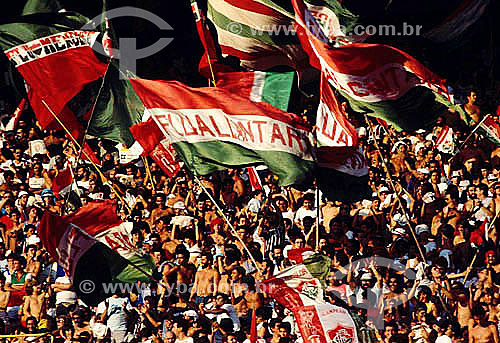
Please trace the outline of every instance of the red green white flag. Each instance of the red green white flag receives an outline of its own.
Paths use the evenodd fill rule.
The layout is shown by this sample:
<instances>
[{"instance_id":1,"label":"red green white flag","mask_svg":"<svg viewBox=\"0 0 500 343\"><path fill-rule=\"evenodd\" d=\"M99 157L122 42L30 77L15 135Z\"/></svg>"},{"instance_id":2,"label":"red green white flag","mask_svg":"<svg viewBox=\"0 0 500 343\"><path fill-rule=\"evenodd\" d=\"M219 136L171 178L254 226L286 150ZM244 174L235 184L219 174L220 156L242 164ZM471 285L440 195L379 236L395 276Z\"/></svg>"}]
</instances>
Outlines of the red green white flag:
<instances>
[{"instance_id":1,"label":"red green white flag","mask_svg":"<svg viewBox=\"0 0 500 343\"><path fill-rule=\"evenodd\" d=\"M355 323L348 311L344 308L330 304L316 304L305 306L295 309L293 313L299 329L303 342L326 343L358 343L358 337Z\"/></svg>"},{"instance_id":2,"label":"red green white flag","mask_svg":"<svg viewBox=\"0 0 500 343\"><path fill-rule=\"evenodd\" d=\"M110 200L92 202L69 215L62 217L48 211L43 215L39 229L39 234L43 245L49 253L63 268L74 284L75 290L81 299L89 305L95 305L111 295L106 293L106 286L114 282L134 282L139 280L148 281L154 268L154 264L150 256L146 255L134 248L130 241L131 225L124 223L117 217L115 205Z\"/></svg>"},{"instance_id":3,"label":"red green white flag","mask_svg":"<svg viewBox=\"0 0 500 343\"><path fill-rule=\"evenodd\" d=\"M267 165L271 171L279 177L281 186L295 184L308 180L315 167L310 142L310 127L297 115L280 110L264 102L257 103L219 87L211 88L192 88L176 81L153 81L141 79L130 79L132 85L151 115L187 166L198 175L205 175L217 170L227 169L236 166Z\"/></svg>"},{"instance_id":4,"label":"red green white flag","mask_svg":"<svg viewBox=\"0 0 500 343\"><path fill-rule=\"evenodd\" d=\"M307 7L303 0L292 0L297 24L298 37L309 56L311 65L321 70L330 85L336 89L349 100L351 107L356 111L380 117L392 123L397 129L412 130L422 127L434 119L442 110L444 105L451 106L452 98L444 80L432 72L414 58L402 51L388 45L376 44L352 43L336 47L330 45L328 35L318 23L318 18Z\"/></svg>"}]
</instances>

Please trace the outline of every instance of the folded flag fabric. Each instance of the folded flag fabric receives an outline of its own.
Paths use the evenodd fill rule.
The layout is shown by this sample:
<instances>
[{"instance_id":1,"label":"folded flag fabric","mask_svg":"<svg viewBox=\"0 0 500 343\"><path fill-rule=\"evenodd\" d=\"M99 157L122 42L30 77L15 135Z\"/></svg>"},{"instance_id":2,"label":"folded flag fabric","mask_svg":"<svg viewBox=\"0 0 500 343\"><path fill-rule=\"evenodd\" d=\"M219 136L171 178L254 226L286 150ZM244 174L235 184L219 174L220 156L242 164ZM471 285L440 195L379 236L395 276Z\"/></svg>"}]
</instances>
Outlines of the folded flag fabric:
<instances>
[{"instance_id":1,"label":"folded flag fabric","mask_svg":"<svg viewBox=\"0 0 500 343\"><path fill-rule=\"evenodd\" d=\"M221 87L227 90L238 94L255 102L265 102L287 112L295 74L294 72L271 72L255 71L253 72L242 72L220 73L216 74L217 87Z\"/></svg>"},{"instance_id":2,"label":"folded flag fabric","mask_svg":"<svg viewBox=\"0 0 500 343\"><path fill-rule=\"evenodd\" d=\"M204 49L204 53L199 64L199 73L209 79L210 79L218 72L230 72L234 71L233 68L223 63L221 58L219 57L215 42L207 24L205 15L200 9L196 0L191 0L191 6L200 40Z\"/></svg>"},{"instance_id":3,"label":"folded flag fabric","mask_svg":"<svg viewBox=\"0 0 500 343\"><path fill-rule=\"evenodd\" d=\"M58 173L54 178L52 181L52 190L56 196L63 196L68 192L69 192L73 183L73 175L71 170L69 166L63 170L58 172Z\"/></svg>"},{"instance_id":4,"label":"folded flag fabric","mask_svg":"<svg viewBox=\"0 0 500 343\"><path fill-rule=\"evenodd\" d=\"M151 115L187 166L198 175L205 175L215 171L239 166L243 167L261 164L267 165L271 171L278 176L281 185L297 184L309 180L315 167L309 138L310 126L296 115L282 111L264 102L256 103L219 87L211 88L192 88L178 82L170 81L154 81L135 78L130 80L134 88Z\"/></svg>"},{"instance_id":5,"label":"folded flag fabric","mask_svg":"<svg viewBox=\"0 0 500 343\"><path fill-rule=\"evenodd\" d=\"M491 142L497 146L500 146L500 126L497 122L493 116L489 115L479 124L478 131L479 133L490 140Z\"/></svg>"},{"instance_id":6,"label":"folded flag fabric","mask_svg":"<svg viewBox=\"0 0 500 343\"><path fill-rule=\"evenodd\" d=\"M444 153L449 154L454 154L455 150L455 145L454 134L453 129L447 126L444 126L439 134L436 140L435 145L434 147L438 150Z\"/></svg>"},{"instance_id":7,"label":"folded flag fabric","mask_svg":"<svg viewBox=\"0 0 500 343\"><path fill-rule=\"evenodd\" d=\"M49 253L64 269L73 282L75 290L79 296L86 304L94 306L111 295L106 293L106 286L117 281L123 282L148 281L154 269L154 263L149 255L145 255L135 249L130 240L130 226L120 220L116 214L116 208L110 200L92 202L69 215L62 217L48 211L43 216L39 229L39 234L43 245Z\"/></svg>"},{"instance_id":8,"label":"folded flag fabric","mask_svg":"<svg viewBox=\"0 0 500 343\"><path fill-rule=\"evenodd\" d=\"M303 263L292 266L282 271L271 278L265 281L260 285L265 292L279 303L289 309L293 311L303 306L314 305L320 303L325 303L323 296L323 289L326 277L329 271L330 261L328 257L318 254L316 254L305 259Z\"/></svg>"},{"instance_id":9,"label":"folded flag fabric","mask_svg":"<svg viewBox=\"0 0 500 343\"><path fill-rule=\"evenodd\" d=\"M345 112L341 107L339 101L332 88L328 83L326 77L322 74L320 93L320 102L317 113L316 121L317 158L319 166L326 167L331 166L335 167L341 165L345 160L353 155L358 148L358 139L356 129L349 121Z\"/></svg>"}]
</instances>

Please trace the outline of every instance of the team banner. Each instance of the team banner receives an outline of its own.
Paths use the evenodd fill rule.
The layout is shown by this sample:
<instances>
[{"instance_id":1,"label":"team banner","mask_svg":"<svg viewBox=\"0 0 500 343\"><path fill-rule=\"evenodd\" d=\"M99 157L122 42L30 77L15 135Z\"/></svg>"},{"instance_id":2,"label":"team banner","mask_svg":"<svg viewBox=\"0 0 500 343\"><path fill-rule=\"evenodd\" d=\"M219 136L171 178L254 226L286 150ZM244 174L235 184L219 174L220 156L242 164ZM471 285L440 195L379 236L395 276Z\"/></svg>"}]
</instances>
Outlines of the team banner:
<instances>
[{"instance_id":1,"label":"team banner","mask_svg":"<svg viewBox=\"0 0 500 343\"><path fill-rule=\"evenodd\" d=\"M197 174L204 175L214 171L233 167L266 164L280 179L280 185L287 185L300 183L308 179L315 167L311 150L310 131L308 124L295 114L284 112L264 102L254 102L219 87L213 88L192 88L178 82L168 81L153 81L136 78L131 80L132 85L151 115L187 166Z\"/></svg>"}]
</instances>

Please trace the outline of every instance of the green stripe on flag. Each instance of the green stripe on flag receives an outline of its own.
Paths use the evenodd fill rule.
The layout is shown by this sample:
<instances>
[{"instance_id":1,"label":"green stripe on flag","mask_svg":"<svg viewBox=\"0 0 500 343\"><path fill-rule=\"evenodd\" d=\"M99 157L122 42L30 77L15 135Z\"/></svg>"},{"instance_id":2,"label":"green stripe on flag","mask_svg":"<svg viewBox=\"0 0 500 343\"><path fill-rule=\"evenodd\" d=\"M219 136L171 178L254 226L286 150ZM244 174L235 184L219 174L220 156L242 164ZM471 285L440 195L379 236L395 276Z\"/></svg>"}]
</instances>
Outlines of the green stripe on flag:
<instances>
[{"instance_id":1,"label":"green stripe on flag","mask_svg":"<svg viewBox=\"0 0 500 343\"><path fill-rule=\"evenodd\" d=\"M282 73L270 72L266 72L265 76L264 85L262 91L262 101L266 102L284 111L287 111L291 93L295 73L293 72Z\"/></svg>"},{"instance_id":2,"label":"green stripe on flag","mask_svg":"<svg viewBox=\"0 0 500 343\"><path fill-rule=\"evenodd\" d=\"M312 174L315 168L315 162L303 160L299 157L289 153L278 151L249 150L239 145L227 142L217 141L209 141L211 142L193 143L178 142L173 144L176 151L181 157L189 169L194 171L199 175L206 175L216 171L235 167L236 166L245 167L260 164L266 164L272 172L279 177L279 185L284 186L298 184L312 178ZM211 156L210 160L201 156Z\"/></svg>"},{"instance_id":3,"label":"green stripe on flag","mask_svg":"<svg viewBox=\"0 0 500 343\"><path fill-rule=\"evenodd\" d=\"M300 44L296 36L289 32L285 32L282 27L278 33L259 30L259 27L265 27L265 25L271 25L271 23L255 23L255 27L251 28L250 26L235 21L227 17L223 14L215 10L209 2L207 11L209 19L220 29L232 33L238 36L254 39L261 42L261 43L273 46L294 45Z\"/></svg>"},{"instance_id":4,"label":"green stripe on flag","mask_svg":"<svg viewBox=\"0 0 500 343\"><path fill-rule=\"evenodd\" d=\"M327 287L326 286L326 279L330 271L331 259L328 257L319 253L317 253L305 259L303 263L314 278L316 278L321 281L323 288Z\"/></svg>"},{"instance_id":5,"label":"green stripe on flag","mask_svg":"<svg viewBox=\"0 0 500 343\"><path fill-rule=\"evenodd\" d=\"M423 127L431 123L440 115L441 115L446 106L441 102L445 100L438 94L425 87L412 87L406 94L395 100L388 100L377 102L365 102L353 99L343 91L340 91L343 96L347 98L353 110L372 116L380 118L390 123L398 130L413 131Z\"/></svg>"},{"instance_id":6,"label":"green stripe on flag","mask_svg":"<svg viewBox=\"0 0 500 343\"><path fill-rule=\"evenodd\" d=\"M129 264L116 276L116 280L119 280L121 282L133 283L139 280L148 282L153 280L145 274L152 275L155 269L155 265L153 259L148 255L143 256L135 255L130 258L128 258ZM142 270L140 272L139 268Z\"/></svg>"}]
</instances>

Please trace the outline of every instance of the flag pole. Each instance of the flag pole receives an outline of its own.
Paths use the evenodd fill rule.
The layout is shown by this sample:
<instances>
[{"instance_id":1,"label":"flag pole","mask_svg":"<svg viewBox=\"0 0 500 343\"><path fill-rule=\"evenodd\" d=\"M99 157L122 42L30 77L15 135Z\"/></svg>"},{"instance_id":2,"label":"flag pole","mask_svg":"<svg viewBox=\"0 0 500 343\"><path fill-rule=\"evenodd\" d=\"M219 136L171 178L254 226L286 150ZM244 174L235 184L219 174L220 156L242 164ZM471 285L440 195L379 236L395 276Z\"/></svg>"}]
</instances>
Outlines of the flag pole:
<instances>
[{"instance_id":1,"label":"flag pole","mask_svg":"<svg viewBox=\"0 0 500 343\"><path fill-rule=\"evenodd\" d=\"M41 101L48 110L56 120L70 138L75 146L80 150L91 163L94 167L102 179L110 184L112 190L118 198L131 213L131 210L127 203L124 200L117 191L114 186L106 177L95 163L90 157L80 144L79 144L75 138L54 112L46 102L43 98Z\"/></svg>"},{"instance_id":2,"label":"flag pole","mask_svg":"<svg viewBox=\"0 0 500 343\"><path fill-rule=\"evenodd\" d=\"M451 166L451 162L463 148L464 147L466 143L478 129L483 122L489 117L491 116L491 114L487 114L476 126L473 130L467 137L461 145L457 150L457 151L448 161L448 162Z\"/></svg>"},{"instance_id":3,"label":"flag pole","mask_svg":"<svg viewBox=\"0 0 500 343\"><path fill-rule=\"evenodd\" d=\"M410 217L409 217L405 207L403 205L401 198L400 198L388 169L381 151L374 133L374 129L372 124L369 120L365 114L365 120L369 126L374 139L374 143L377 151L381 159L382 165L386 174L391 187L395 193L398 202L408 224L407 224L410 229L410 232L417 245L418 250L423 262L425 263L426 259L421 247L414 230L410 222Z\"/></svg>"},{"instance_id":4,"label":"flag pole","mask_svg":"<svg viewBox=\"0 0 500 343\"><path fill-rule=\"evenodd\" d=\"M155 186L149 166L149 161L148 163L147 157L143 156L142 158L146 169L146 172L151 182L151 184L153 188L154 191L155 187Z\"/></svg>"},{"instance_id":5,"label":"flag pole","mask_svg":"<svg viewBox=\"0 0 500 343\"><path fill-rule=\"evenodd\" d=\"M230 229L233 234L239 241L243 246L245 250L254 264L257 270L261 273L263 273L262 272L252 254L243 240L240 238L231 222L229 220L224 213L211 194L201 182L197 176L193 173L193 175L196 181L206 194L214 205L215 205L220 214L228 225Z\"/></svg>"}]
</instances>

